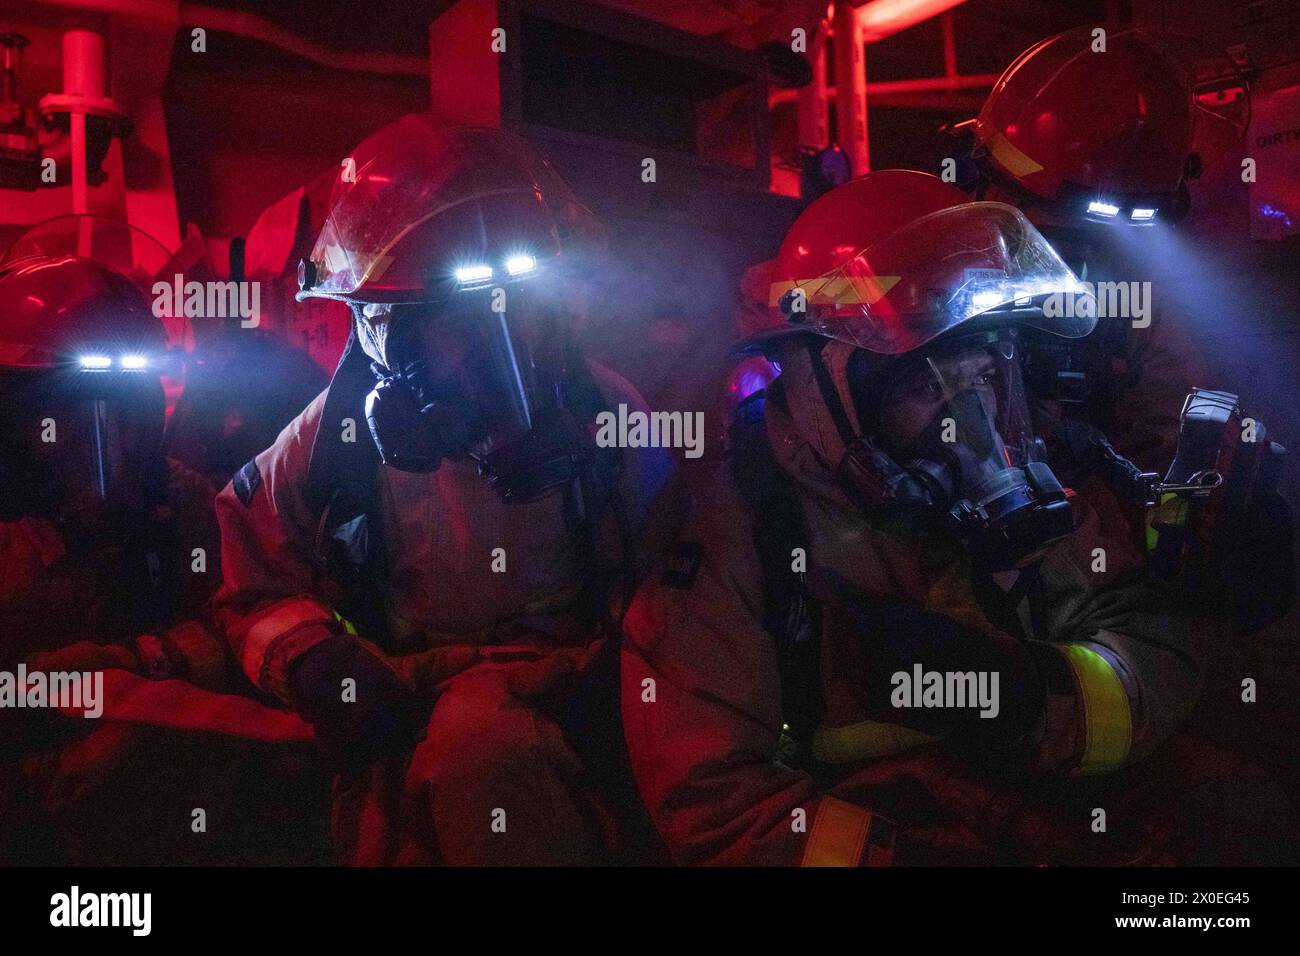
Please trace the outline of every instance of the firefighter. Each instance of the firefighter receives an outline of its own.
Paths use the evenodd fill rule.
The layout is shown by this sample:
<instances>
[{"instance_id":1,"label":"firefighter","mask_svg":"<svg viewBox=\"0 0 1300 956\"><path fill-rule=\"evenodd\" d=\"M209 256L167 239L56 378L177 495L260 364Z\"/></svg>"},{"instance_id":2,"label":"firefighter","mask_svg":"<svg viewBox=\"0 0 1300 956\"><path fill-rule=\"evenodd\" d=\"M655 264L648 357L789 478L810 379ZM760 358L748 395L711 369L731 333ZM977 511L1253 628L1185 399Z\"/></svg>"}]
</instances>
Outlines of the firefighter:
<instances>
[{"instance_id":1,"label":"firefighter","mask_svg":"<svg viewBox=\"0 0 1300 956\"><path fill-rule=\"evenodd\" d=\"M806 209L784 242L771 291L784 323L751 341L776 361L781 376L738 409L729 461L660 575L647 577L625 619L622 710L630 754L642 797L676 861L687 863L822 864L1025 861L1089 862L1153 861L1146 814L1167 798L1139 788L1106 790L1107 779L1159 752L1197 698L1198 672L1192 631L1142 572L1142 556L1057 480L1033 431L1019 362L1027 328L1069 340L1089 334L1094 319L1047 319L1041 303L1051 293L1088 294L1021 212L1000 203L976 203L932 175L882 170L835 189ZM1091 841L1087 813L998 780L1076 783L1065 793L1111 810L1110 835ZM1219 783L1233 780L1230 762L1196 772Z\"/></svg>"},{"instance_id":2,"label":"firefighter","mask_svg":"<svg viewBox=\"0 0 1300 956\"><path fill-rule=\"evenodd\" d=\"M1041 430L1049 436L1061 416L1081 417L1107 435L1121 453L1145 469L1163 471L1175 455L1181 406L1192 387L1208 385L1208 371L1181 317L1163 305L1158 284L1147 297L1140 281L1152 279L1132 255L1144 229L1167 229L1186 215L1191 204L1187 182L1200 173L1201 159L1192 149L1196 116L1192 94L1168 48L1155 34L1136 30L1109 33L1102 47L1091 29L1078 28L1037 43L1017 57L997 81L976 119L955 127L970 157L960 179L974 198L1003 202L1021 209L1080 278L1101 288L1099 324L1090 337L1068 344L1040 337L1028 342L1029 378ZM1125 295L1111 294L1102 283L1121 283Z\"/></svg>"},{"instance_id":3,"label":"firefighter","mask_svg":"<svg viewBox=\"0 0 1300 956\"><path fill-rule=\"evenodd\" d=\"M1241 710L1239 684L1269 641L1288 641L1283 621L1295 602L1294 507L1277 490L1286 451L1266 434L1246 436L1236 395L1211 397L1232 410L1219 435L1187 433L1180 446L1180 413L1192 387L1249 391L1246 383L1212 381L1194 338L1196 316L1169 307L1169 285L1154 281L1141 316L1102 310L1096 331L1078 343L1059 343L1040 336L1027 350L1037 425L1055 452L1063 476L1102 510L1114 511L1114 527L1126 526L1147 555L1152 573L1181 587L1183 598L1220 631L1206 641L1206 673L1216 675L1193 722L1208 734L1221 735L1255 710ZM1189 90L1180 53L1167 36L1140 30L1107 33L1102 39L1085 27L1043 40L1022 53L998 79L976 119L962 125L972 161L961 178L974 197L1015 204L1035 223L1077 274L1093 283L1118 283L1107 304L1143 291L1142 280L1151 280L1152 240L1187 216L1191 202L1189 184L1213 158L1214 140L1230 141L1245 130L1232 113L1248 114L1248 92L1220 107ZM1223 476L1224 486L1200 501L1169 494L1156 497L1156 508L1104 502L1110 491L1087 464L1088 433L1079 424L1098 430L1140 468L1177 482L1204 468ZM1295 747L1254 747L1257 757L1282 769L1295 762ZM1190 407L1189 424L1203 427L1204 403ZM1292 699L1295 687L1275 686L1276 698ZM1237 739L1259 741L1259 731L1245 731Z\"/></svg>"},{"instance_id":4,"label":"firefighter","mask_svg":"<svg viewBox=\"0 0 1300 956\"><path fill-rule=\"evenodd\" d=\"M212 486L163 454L164 399L159 370L165 345L162 323L152 314L147 289L132 250L147 247L153 240L124 224L91 216L70 216L48 221L18 239L0 268L0 387L4 393L0 425L0 505L4 539L2 588L10 611L29 624L23 629L5 627L4 659L10 664L32 651L60 647L84 636L106 644L131 639L141 632L197 613L216 589L219 559Z\"/></svg>"},{"instance_id":5,"label":"firefighter","mask_svg":"<svg viewBox=\"0 0 1300 956\"><path fill-rule=\"evenodd\" d=\"M335 836L340 857L350 862L437 861L449 864L583 863L599 859L604 832L589 796L592 768L578 751L591 735L577 735L541 701L562 677L582 683L600 654L646 505L665 476L666 460L594 445L592 424L601 410L645 407L628 383L583 359L567 333L575 292L604 238L592 214L527 143L504 131L447 126L427 115L409 115L365 139L342 168L324 229L300 273L300 298L324 296L350 303L356 323L332 382L269 448L244 466L219 497L224 583L217 600L219 617L249 680L307 718L340 767ZM414 689L394 668L421 650L447 674ZM615 659L604 651L609 682L616 692Z\"/></svg>"},{"instance_id":6,"label":"firefighter","mask_svg":"<svg viewBox=\"0 0 1300 956\"><path fill-rule=\"evenodd\" d=\"M1184 315L1167 307L1167 287L1153 280L1145 240L1176 225L1190 211L1189 183L1213 157L1200 154L1233 133L1233 111L1242 113L1246 95L1213 108L1191 93L1180 65L1187 57L1168 38L1152 31L1128 30L1100 37L1086 27L1043 40L1022 53L998 80L976 119L958 126L971 160L960 178L976 198L1002 201L1021 208L1080 277L1095 285L1099 312L1097 330L1079 342L1063 343L1038 334L1026 342L1027 376L1037 423L1066 478L1094 497L1100 490L1084 486L1098 475L1090 450L1098 431L1141 469L1178 482L1197 469L1183 467L1205 441L1191 434L1179 445L1184 404L1193 388L1215 387ZM1191 509L1184 498L1166 494L1153 511L1140 502L1120 507L1135 540L1149 552L1155 573L1184 586L1206 615L1229 617L1237 633L1252 633L1282 617L1294 601L1293 515L1275 488L1285 450L1262 435L1241 443L1241 428L1229 428L1208 458L1226 478L1229 486ZM1234 499L1251 503L1229 523L1213 516Z\"/></svg>"},{"instance_id":7,"label":"firefighter","mask_svg":"<svg viewBox=\"0 0 1300 956\"><path fill-rule=\"evenodd\" d=\"M154 241L123 223L88 215L50 219L19 238L0 267L0 418L0 632L0 667L11 673L21 664L28 674L91 673L101 690L93 708L64 700L59 710L5 710L4 765L0 780L0 855L6 862L100 864L251 861L246 821L239 821L234 808L257 804L258 793L241 783L237 768L280 792L306 773L310 728L241 694L242 678L221 638L200 617L218 582L219 546L211 484L163 454L162 325L152 312L148 292L152 266L145 254ZM261 834L261 859L294 859L281 838L299 825L284 818L269 839ZM288 742L297 742L303 759L284 761ZM195 830L194 809L205 812L203 827Z\"/></svg>"}]
</instances>

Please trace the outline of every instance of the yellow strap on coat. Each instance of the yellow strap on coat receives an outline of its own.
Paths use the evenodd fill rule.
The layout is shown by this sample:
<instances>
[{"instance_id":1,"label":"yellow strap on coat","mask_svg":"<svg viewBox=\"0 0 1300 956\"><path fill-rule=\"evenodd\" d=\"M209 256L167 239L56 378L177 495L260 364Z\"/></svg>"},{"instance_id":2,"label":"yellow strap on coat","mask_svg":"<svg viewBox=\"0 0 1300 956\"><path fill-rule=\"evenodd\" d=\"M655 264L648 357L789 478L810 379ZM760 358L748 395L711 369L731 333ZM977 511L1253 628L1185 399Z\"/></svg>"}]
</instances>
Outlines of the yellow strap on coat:
<instances>
[{"instance_id":1,"label":"yellow strap on coat","mask_svg":"<svg viewBox=\"0 0 1300 956\"><path fill-rule=\"evenodd\" d=\"M800 865L810 867L857 867L861 861L872 818L870 810L825 795L821 799Z\"/></svg>"},{"instance_id":2,"label":"yellow strap on coat","mask_svg":"<svg viewBox=\"0 0 1300 956\"><path fill-rule=\"evenodd\" d=\"M822 763L843 764L895 754L939 739L904 726L867 720L850 725L838 727L821 727L814 734L812 749L814 759Z\"/></svg>"},{"instance_id":3,"label":"yellow strap on coat","mask_svg":"<svg viewBox=\"0 0 1300 956\"><path fill-rule=\"evenodd\" d=\"M1063 649L1075 675L1084 710L1086 739L1082 761L1075 772L1080 775L1092 775L1108 773L1123 765L1128 758L1132 741L1131 713L1127 694L1117 674L1106 659L1082 644L1067 644Z\"/></svg>"},{"instance_id":4,"label":"yellow strap on coat","mask_svg":"<svg viewBox=\"0 0 1300 956\"><path fill-rule=\"evenodd\" d=\"M1189 502L1178 494L1170 492L1163 495L1158 504L1149 516L1146 528L1146 545L1149 554L1156 552L1159 541L1159 531L1157 525L1171 527L1185 527L1189 514Z\"/></svg>"}]
</instances>

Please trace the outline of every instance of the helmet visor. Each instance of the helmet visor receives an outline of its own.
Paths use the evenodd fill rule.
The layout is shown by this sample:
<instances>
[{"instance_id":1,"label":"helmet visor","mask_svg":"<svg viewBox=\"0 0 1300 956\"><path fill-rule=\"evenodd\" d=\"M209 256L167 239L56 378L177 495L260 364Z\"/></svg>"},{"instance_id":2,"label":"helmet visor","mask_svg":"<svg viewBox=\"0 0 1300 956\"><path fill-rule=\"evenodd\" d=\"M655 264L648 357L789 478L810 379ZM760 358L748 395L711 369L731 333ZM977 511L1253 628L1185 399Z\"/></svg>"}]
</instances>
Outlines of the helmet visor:
<instances>
[{"instance_id":1,"label":"helmet visor","mask_svg":"<svg viewBox=\"0 0 1300 956\"><path fill-rule=\"evenodd\" d=\"M1080 282L1047 241L1019 211L1002 203L978 202L945 209L920 218L852 257L840 268L794 287L793 318L805 312L807 329L875 353L892 355L910 352L953 329L985 316L990 325L1028 325L1069 339L1087 335L1096 324L1095 302L1087 286Z\"/></svg>"},{"instance_id":2,"label":"helmet visor","mask_svg":"<svg viewBox=\"0 0 1300 956\"><path fill-rule=\"evenodd\" d=\"M76 214L56 217L38 224L21 235L8 250L0 265L31 257L54 259L65 257L76 257L94 262L124 276L146 295L151 297L154 280L167 274L174 258L162 244L145 232L124 222L88 214Z\"/></svg>"}]
</instances>

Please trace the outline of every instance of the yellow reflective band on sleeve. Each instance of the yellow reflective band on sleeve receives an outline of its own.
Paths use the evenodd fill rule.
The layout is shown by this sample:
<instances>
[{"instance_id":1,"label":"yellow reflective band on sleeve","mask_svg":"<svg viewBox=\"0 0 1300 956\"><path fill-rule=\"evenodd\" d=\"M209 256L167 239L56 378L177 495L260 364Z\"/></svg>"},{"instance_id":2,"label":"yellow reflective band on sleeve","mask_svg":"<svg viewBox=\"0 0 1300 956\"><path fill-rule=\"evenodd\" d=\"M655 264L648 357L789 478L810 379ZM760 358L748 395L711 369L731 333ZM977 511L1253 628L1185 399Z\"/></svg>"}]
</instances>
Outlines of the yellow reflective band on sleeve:
<instances>
[{"instance_id":1,"label":"yellow reflective band on sleeve","mask_svg":"<svg viewBox=\"0 0 1300 956\"><path fill-rule=\"evenodd\" d=\"M352 622L342 617L336 609L334 612L334 616L337 621L343 625L345 632L356 637L358 632Z\"/></svg>"},{"instance_id":2,"label":"yellow reflective band on sleeve","mask_svg":"<svg viewBox=\"0 0 1300 956\"><path fill-rule=\"evenodd\" d=\"M822 798L816 814L800 865L806 867L857 867L861 861L872 819L871 812L861 807L828 796Z\"/></svg>"},{"instance_id":3,"label":"yellow reflective band on sleeve","mask_svg":"<svg viewBox=\"0 0 1300 956\"><path fill-rule=\"evenodd\" d=\"M1043 166L1024 153L1009 141L1003 133L997 133L988 140L987 147L990 153L997 163L1013 176L1020 178L1041 171Z\"/></svg>"},{"instance_id":4,"label":"yellow reflective band on sleeve","mask_svg":"<svg viewBox=\"0 0 1300 956\"><path fill-rule=\"evenodd\" d=\"M1100 654L1080 644L1067 644L1063 649L1075 675L1084 710L1086 738L1083 759L1075 772L1080 775L1093 775L1107 773L1123 765L1129 755L1132 739L1131 713L1127 695L1122 683L1112 667Z\"/></svg>"},{"instance_id":5,"label":"yellow reflective band on sleeve","mask_svg":"<svg viewBox=\"0 0 1300 956\"><path fill-rule=\"evenodd\" d=\"M326 624L331 620L331 611L313 599L303 597L287 599L263 611L262 615L250 629L244 639L240 656L240 662L245 674L258 686L262 686L260 677L268 648L279 637L304 624L315 622Z\"/></svg>"}]
</instances>

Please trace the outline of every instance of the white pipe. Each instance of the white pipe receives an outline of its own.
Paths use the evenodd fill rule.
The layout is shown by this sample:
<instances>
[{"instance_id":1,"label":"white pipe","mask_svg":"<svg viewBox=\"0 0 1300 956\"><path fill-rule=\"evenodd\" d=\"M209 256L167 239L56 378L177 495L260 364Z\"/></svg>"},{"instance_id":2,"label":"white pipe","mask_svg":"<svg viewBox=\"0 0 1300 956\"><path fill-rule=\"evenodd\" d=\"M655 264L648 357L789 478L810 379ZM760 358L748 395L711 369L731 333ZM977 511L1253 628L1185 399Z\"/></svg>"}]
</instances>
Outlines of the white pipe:
<instances>
[{"instance_id":1,"label":"white pipe","mask_svg":"<svg viewBox=\"0 0 1300 956\"><path fill-rule=\"evenodd\" d=\"M88 30L69 30L62 35L63 94L92 99L101 99L107 96L106 87L106 47L104 35Z\"/></svg>"},{"instance_id":2,"label":"white pipe","mask_svg":"<svg viewBox=\"0 0 1300 956\"><path fill-rule=\"evenodd\" d=\"M812 71L812 81L797 90L798 142L800 146L820 150L830 145L828 108L826 39L829 26L823 21L812 38L808 56Z\"/></svg>"},{"instance_id":3,"label":"white pipe","mask_svg":"<svg viewBox=\"0 0 1300 956\"><path fill-rule=\"evenodd\" d=\"M848 158L853 176L861 176L870 170L866 93L865 46L860 18L848 0L839 0L835 7L833 19L835 32L835 57L837 82L836 107L838 138Z\"/></svg>"}]
</instances>

